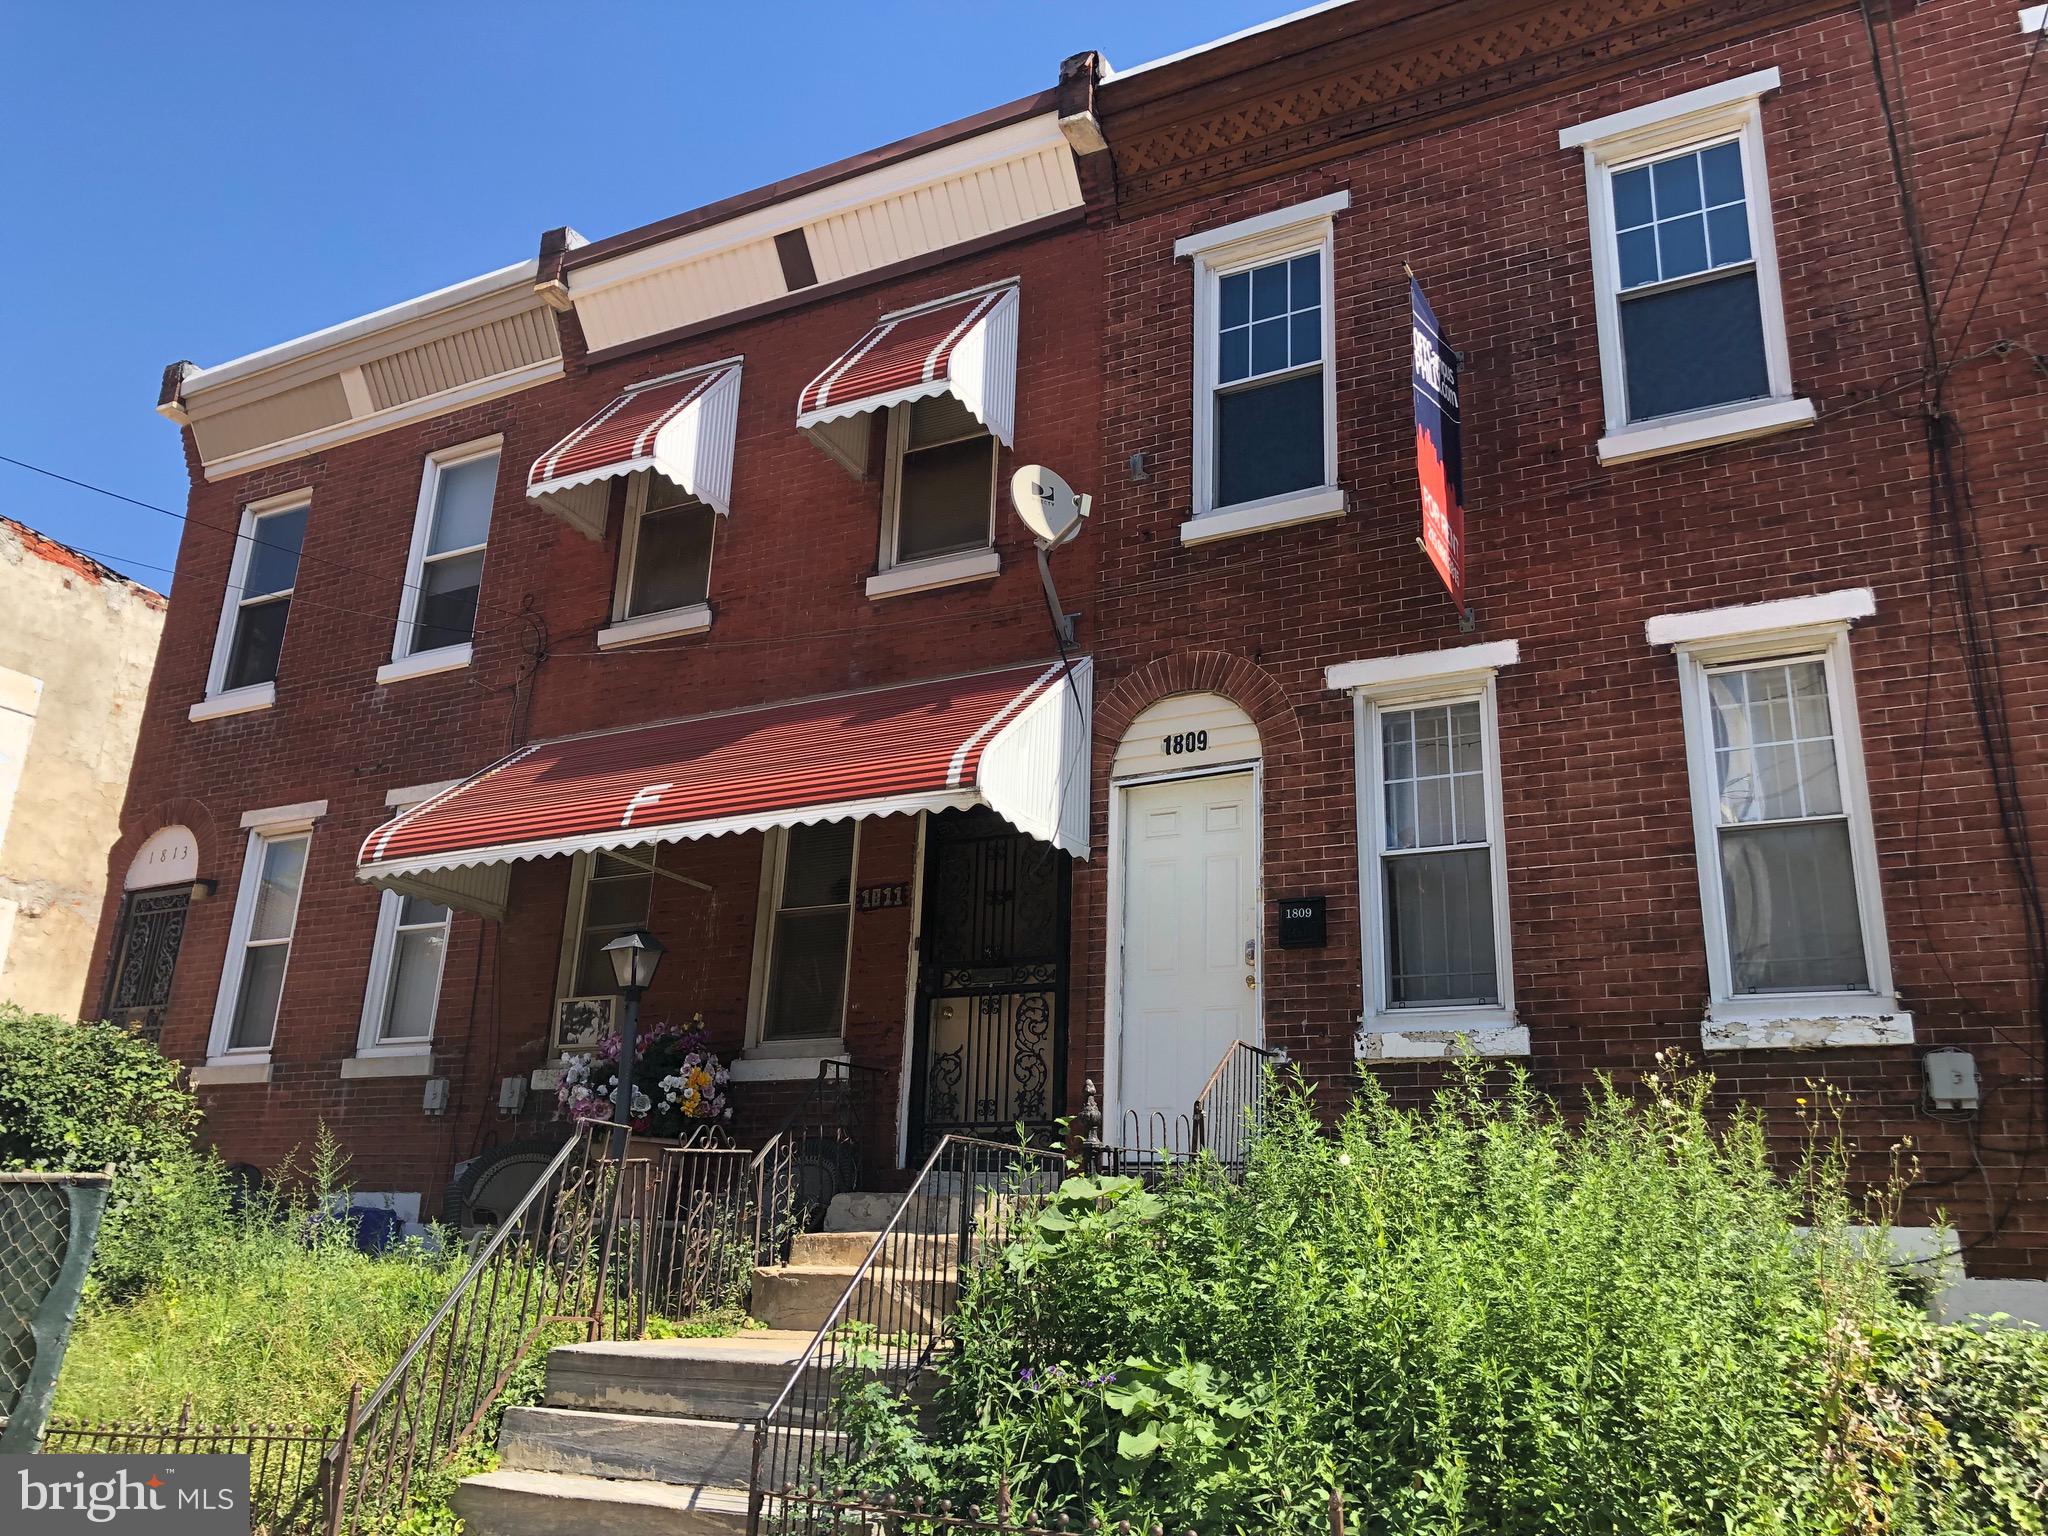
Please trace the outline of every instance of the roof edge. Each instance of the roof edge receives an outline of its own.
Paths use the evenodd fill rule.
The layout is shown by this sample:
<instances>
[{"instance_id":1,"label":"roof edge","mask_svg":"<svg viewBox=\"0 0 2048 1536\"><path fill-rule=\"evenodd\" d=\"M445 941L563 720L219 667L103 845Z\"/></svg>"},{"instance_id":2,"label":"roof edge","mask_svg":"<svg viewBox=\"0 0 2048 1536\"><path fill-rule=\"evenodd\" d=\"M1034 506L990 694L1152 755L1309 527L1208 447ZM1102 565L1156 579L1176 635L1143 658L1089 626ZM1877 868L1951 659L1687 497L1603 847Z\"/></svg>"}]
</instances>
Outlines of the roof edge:
<instances>
[{"instance_id":1,"label":"roof edge","mask_svg":"<svg viewBox=\"0 0 2048 1536\"><path fill-rule=\"evenodd\" d=\"M799 174L568 250L561 257L564 272L654 245L794 198L1056 109L1059 88L1055 86Z\"/></svg>"},{"instance_id":2,"label":"roof edge","mask_svg":"<svg viewBox=\"0 0 2048 1536\"><path fill-rule=\"evenodd\" d=\"M205 368L184 365L177 392L179 399L286 364L377 332L423 319L502 292L531 287L537 272L538 258L528 259Z\"/></svg>"}]
</instances>

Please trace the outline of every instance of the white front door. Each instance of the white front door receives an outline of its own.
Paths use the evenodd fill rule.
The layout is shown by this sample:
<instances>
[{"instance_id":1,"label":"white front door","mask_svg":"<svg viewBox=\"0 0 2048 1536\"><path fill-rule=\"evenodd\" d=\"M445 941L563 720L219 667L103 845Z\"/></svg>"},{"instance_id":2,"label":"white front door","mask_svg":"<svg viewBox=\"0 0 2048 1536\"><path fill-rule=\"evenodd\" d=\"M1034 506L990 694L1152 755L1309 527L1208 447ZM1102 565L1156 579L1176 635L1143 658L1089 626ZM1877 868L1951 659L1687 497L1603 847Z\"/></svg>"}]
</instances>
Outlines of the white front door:
<instances>
[{"instance_id":1,"label":"white front door","mask_svg":"<svg viewBox=\"0 0 2048 1536\"><path fill-rule=\"evenodd\" d=\"M1191 1114L1195 1098L1233 1040L1260 1041L1255 803L1252 773L1243 772L1133 786L1124 790L1124 906L1119 1091L1123 1134L1156 1135L1154 1116L1163 1115L1168 1128Z\"/></svg>"}]
</instances>

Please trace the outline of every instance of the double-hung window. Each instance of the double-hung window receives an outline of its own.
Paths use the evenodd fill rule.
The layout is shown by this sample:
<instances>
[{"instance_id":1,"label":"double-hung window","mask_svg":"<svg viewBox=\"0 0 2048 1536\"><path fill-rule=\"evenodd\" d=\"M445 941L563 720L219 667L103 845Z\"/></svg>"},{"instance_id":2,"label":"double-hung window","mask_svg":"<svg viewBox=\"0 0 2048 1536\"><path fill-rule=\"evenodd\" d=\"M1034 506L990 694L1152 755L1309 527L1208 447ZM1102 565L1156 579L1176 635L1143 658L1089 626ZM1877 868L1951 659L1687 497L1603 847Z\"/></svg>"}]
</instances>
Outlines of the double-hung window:
<instances>
[{"instance_id":1,"label":"double-hung window","mask_svg":"<svg viewBox=\"0 0 2048 1536\"><path fill-rule=\"evenodd\" d=\"M1584 150L1606 417L1599 457L1613 463L1783 430L1815 419L1811 403L1793 397L1766 170L1760 98L1779 84L1775 69L1564 130L1560 143Z\"/></svg>"},{"instance_id":2,"label":"double-hung window","mask_svg":"<svg viewBox=\"0 0 2048 1536\"><path fill-rule=\"evenodd\" d=\"M1360 1034L1361 1054L1370 1057L1524 1054L1528 1037L1514 1020L1494 672L1519 657L1514 642L1497 643L1345 663L1328 669L1329 686L1352 692L1356 714L1365 1012Z\"/></svg>"},{"instance_id":3,"label":"double-hung window","mask_svg":"<svg viewBox=\"0 0 2048 1536\"><path fill-rule=\"evenodd\" d=\"M1704 1039L1708 1048L1910 1041L1911 1023L1893 999L1849 655L1848 623L1872 611L1868 592L1852 592L1651 620L1650 640L1675 645L1680 668L1711 998Z\"/></svg>"},{"instance_id":4,"label":"double-hung window","mask_svg":"<svg viewBox=\"0 0 2048 1536\"><path fill-rule=\"evenodd\" d=\"M843 1027L858 822L843 820L792 827L769 834L764 863L763 919L757 930L756 986L756 1039L767 1042L841 1038Z\"/></svg>"},{"instance_id":5,"label":"double-hung window","mask_svg":"<svg viewBox=\"0 0 2048 1536\"><path fill-rule=\"evenodd\" d=\"M868 596L879 597L994 576L1001 566L993 544L998 442L994 435L950 392L896 406L887 413L887 455L878 572L867 584Z\"/></svg>"},{"instance_id":6,"label":"double-hung window","mask_svg":"<svg viewBox=\"0 0 2048 1536\"><path fill-rule=\"evenodd\" d=\"M1182 239L1174 249L1194 263L1196 344L1194 506L1181 534L1186 543L1342 515L1344 498L1336 485L1333 265L1333 216L1348 205L1348 194L1340 194Z\"/></svg>"},{"instance_id":7,"label":"double-hung window","mask_svg":"<svg viewBox=\"0 0 2048 1536\"><path fill-rule=\"evenodd\" d=\"M379 673L382 681L468 664L470 656L499 464L499 440L494 438L441 451L426 460L391 663Z\"/></svg>"},{"instance_id":8,"label":"double-hung window","mask_svg":"<svg viewBox=\"0 0 2048 1536\"><path fill-rule=\"evenodd\" d=\"M597 635L599 646L608 647L709 629L712 617L708 599L717 512L656 470L634 474L628 485L611 624Z\"/></svg>"},{"instance_id":9,"label":"double-hung window","mask_svg":"<svg viewBox=\"0 0 2048 1536\"><path fill-rule=\"evenodd\" d=\"M230 1063L238 1059L267 1063L276 1028L310 846L312 821L326 810L322 803L278 808L275 812L255 812L243 817L249 835L210 1036L209 1060Z\"/></svg>"},{"instance_id":10,"label":"double-hung window","mask_svg":"<svg viewBox=\"0 0 2048 1536\"><path fill-rule=\"evenodd\" d=\"M266 706L274 701L276 677L299 566L309 507L307 492L296 492L245 506L236 542L203 705L193 707L194 719Z\"/></svg>"},{"instance_id":11,"label":"double-hung window","mask_svg":"<svg viewBox=\"0 0 2048 1536\"><path fill-rule=\"evenodd\" d=\"M431 1040L445 961L451 920L450 909L419 896L388 890L382 892L358 1047L359 1054L424 1051Z\"/></svg>"}]
</instances>

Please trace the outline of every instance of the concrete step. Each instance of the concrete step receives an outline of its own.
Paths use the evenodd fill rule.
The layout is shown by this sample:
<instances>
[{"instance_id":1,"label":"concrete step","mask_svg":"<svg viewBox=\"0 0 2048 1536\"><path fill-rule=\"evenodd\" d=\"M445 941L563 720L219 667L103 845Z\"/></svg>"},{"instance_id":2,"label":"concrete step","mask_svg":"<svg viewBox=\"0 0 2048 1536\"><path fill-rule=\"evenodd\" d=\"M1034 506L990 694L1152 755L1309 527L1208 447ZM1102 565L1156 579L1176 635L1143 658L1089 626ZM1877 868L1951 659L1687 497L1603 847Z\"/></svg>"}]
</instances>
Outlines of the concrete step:
<instances>
[{"instance_id":1,"label":"concrete step","mask_svg":"<svg viewBox=\"0 0 2048 1536\"><path fill-rule=\"evenodd\" d=\"M701 1419L752 1420L770 1407L815 1335L816 1324L804 1329L750 1331L723 1338L691 1340L600 1341L559 1346L548 1353L546 1401L547 1406Z\"/></svg>"},{"instance_id":2,"label":"concrete step","mask_svg":"<svg viewBox=\"0 0 2048 1536\"><path fill-rule=\"evenodd\" d=\"M468 1536L624 1536L745 1536L749 1496L746 1489L687 1487L665 1482L617 1480L572 1474L501 1470L465 1479L456 1488L451 1502Z\"/></svg>"},{"instance_id":3,"label":"concrete step","mask_svg":"<svg viewBox=\"0 0 2048 1536\"><path fill-rule=\"evenodd\" d=\"M503 1469L744 1489L749 1481L754 1436L752 1426L733 1420L560 1408L515 1406L506 1410L497 1444Z\"/></svg>"},{"instance_id":4,"label":"concrete step","mask_svg":"<svg viewBox=\"0 0 2048 1536\"><path fill-rule=\"evenodd\" d=\"M825 1323L854 1281L859 1268L856 1264L793 1265L755 1269L750 1313L770 1329L814 1332ZM952 1309L958 1278L950 1270L934 1275L877 1268L866 1273L840 1320L868 1322L886 1331L935 1327Z\"/></svg>"},{"instance_id":5,"label":"concrete step","mask_svg":"<svg viewBox=\"0 0 2048 1536\"><path fill-rule=\"evenodd\" d=\"M793 1240L790 1263L805 1266L857 1266L867 1259L881 1233L877 1231L823 1231L798 1234ZM951 1233L897 1232L892 1233L882 1255L885 1261L899 1268L914 1267L925 1268L950 1266L956 1253L957 1241Z\"/></svg>"},{"instance_id":6,"label":"concrete step","mask_svg":"<svg viewBox=\"0 0 2048 1536\"><path fill-rule=\"evenodd\" d=\"M902 1192L846 1192L834 1196L828 1206L823 1227L829 1232L877 1232L890 1225L906 1199ZM960 1215L958 1198L929 1199L921 1197L915 1206L920 1226L925 1230L949 1230L957 1225Z\"/></svg>"}]
</instances>

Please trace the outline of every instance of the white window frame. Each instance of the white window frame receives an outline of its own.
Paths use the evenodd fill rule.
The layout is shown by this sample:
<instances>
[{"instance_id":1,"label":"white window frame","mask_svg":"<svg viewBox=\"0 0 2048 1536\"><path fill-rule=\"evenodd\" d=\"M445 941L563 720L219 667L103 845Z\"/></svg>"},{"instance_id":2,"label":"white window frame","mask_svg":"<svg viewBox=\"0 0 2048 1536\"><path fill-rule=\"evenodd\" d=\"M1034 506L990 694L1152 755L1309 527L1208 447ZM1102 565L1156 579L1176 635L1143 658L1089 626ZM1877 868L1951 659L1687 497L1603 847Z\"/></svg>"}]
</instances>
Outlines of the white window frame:
<instances>
[{"instance_id":1,"label":"white window frame","mask_svg":"<svg viewBox=\"0 0 2048 1536\"><path fill-rule=\"evenodd\" d=\"M635 616L630 613L630 596L638 558L641 527L651 492L654 471L642 471L630 476L627 487L616 580L611 609L611 623L599 631L596 642L601 650L648 640L705 632L711 627L713 615L708 599L712 565L715 561L717 516L714 508L711 560L707 561L707 598L701 602ZM687 498L695 494L677 486Z\"/></svg>"},{"instance_id":2,"label":"white window frame","mask_svg":"<svg viewBox=\"0 0 2048 1536\"><path fill-rule=\"evenodd\" d=\"M1345 516L1345 496L1338 482L1334 229L1335 216L1349 207L1349 190L1183 238L1175 244L1175 257L1192 259L1194 287L1193 505L1180 530L1184 545ZM1218 298L1221 280L1235 272L1312 252L1321 254L1324 477L1322 485L1224 507L1215 502L1214 404L1219 385Z\"/></svg>"},{"instance_id":3,"label":"white window frame","mask_svg":"<svg viewBox=\"0 0 2048 1536\"><path fill-rule=\"evenodd\" d=\"M1752 438L1813 423L1817 417L1812 402L1796 395L1792 380L1762 124L1761 97L1780 86L1779 70L1772 68L1561 130L1559 147L1583 151L1606 429L1597 446L1599 462L1611 465ZM1621 326L1618 257L1610 183L1613 175L1643 162L1732 140L1741 145L1751 246L1758 287L1769 396L1636 422L1629 420Z\"/></svg>"},{"instance_id":4,"label":"white window frame","mask_svg":"<svg viewBox=\"0 0 2048 1536\"><path fill-rule=\"evenodd\" d=\"M1495 679L1499 668L1519 662L1519 642L1504 641L1343 663L1326 669L1326 685L1350 692L1353 698L1359 870L1361 956L1364 1005L1357 1038L1357 1055L1368 1060L1443 1058L1466 1054L1488 1057L1527 1056L1530 1041L1516 1014ZM1382 718L1388 713L1477 700L1481 706L1481 742L1488 803L1487 821L1498 1002L1490 1005L1396 1006L1389 1001L1386 948L1384 763L1380 740Z\"/></svg>"},{"instance_id":5,"label":"white window frame","mask_svg":"<svg viewBox=\"0 0 2048 1536\"><path fill-rule=\"evenodd\" d=\"M473 640L418 651L410 648L423 586L426 557L441 476L449 470L488 456L499 457L502 476L502 434L496 434L434 451L426 456L395 631L391 662L379 669L377 680L382 684L468 666L473 656ZM444 552L437 561L483 551L488 569L488 528L484 544Z\"/></svg>"},{"instance_id":6,"label":"white window frame","mask_svg":"<svg viewBox=\"0 0 2048 1536\"><path fill-rule=\"evenodd\" d=\"M996 511L1002 442L983 426L991 448L988 533L982 547L902 561L896 557L901 510L902 468L907 449L913 402L888 410L884 487L876 574L868 579L865 592L872 599L995 577L1000 571L1000 559L995 549Z\"/></svg>"},{"instance_id":7,"label":"white window frame","mask_svg":"<svg viewBox=\"0 0 2048 1536\"><path fill-rule=\"evenodd\" d=\"M597 866L598 851L583 851L572 855L571 874L555 991L555 1003L574 997L593 995L573 991L586 921L590 886ZM627 849L601 850L615 858L626 859L644 858L655 867L647 872L650 883L647 914L642 920L643 926L652 919L654 882L660 879L660 845L646 844ZM553 1021L550 1017L550 1055L556 1055L552 1039Z\"/></svg>"},{"instance_id":8,"label":"white window frame","mask_svg":"<svg viewBox=\"0 0 2048 1536\"><path fill-rule=\"evenodd\" d=\"M853 925L856 914L863 822L856 818L850 860L847 910L848 936L838 1032L834 1034L774 1041L765 1037L765 1023L772 966L774 919L781 909L781 895L786 874L788 827L774 827L764 831L762 874L757 908L746 1025L747 1051L754 1056L810 1057L837 1056L843 1052L846 1020L851 1003L850 988L853 953Z\"/></svg>"},{"instance_id":9,"label":"white window frame","mask_svg":"<svg viewBox=\"0 0 2048 1536\"><path fill-rule=\"evenodd\" d=\"M243 505L207 678L204 699L190 708L189 717L195 721L267 708L275 703L276 679L227 691L224 685L243 601L248 568L255 544L255 528L260 517L305 506L310 512L312 488L304 487ZM264 602L295 596L296 576L292 587L283 593L264 594Z\"/></svg>"},{"instance_id":10,"label":"white window frame","mask_svg":"<svg viewBox=\"0 0 2048 1536\"><path fill-rule=\"evenodd\" d=\"M1651 644L1671 644L1679 669L1697 867L1711 999L1701 1038L1707 1050L1910 1044L1914 1020L1898 1006L1891 970L1874 829L1850 651L1849 625L1875 611L1870 592L1858 589L1813 598L1654 618L1647 628ZM1825 665L1837 761L1870 986L1866 990L1734 994L1722 884L1709 673L1728 664L1821 660Z\"/></svg>"},{"instance_id":11,"label":"white window frame","mask_svg":"<svg viewBox=\"0 0 2048 1536\"><path fill-rule=\"evenodd\" d=\"M400 1039L384 1039L381 1032L388 1021L396 977L396 962L405 895L387 888L380 892L380 902L357 1044L357 1056L430 1056L452 929L452 908L439 925L443 942L435 976L436 1017L430 1017L427 1035ZM426 925L414 925L413 931L423 931Z\"/></svg>"},{"instance_id":12,"label":"white window frame","mask_svg":"<svg viewBox=\"0 0 2048 1536\"><path fill-rule=\"evenodd\" d=\"M315 823L326 813L325 801L297 804L244 814L241 825L249 833L209 1036L207 1066L261 1068L255 1081L267 1081L278 1022L274 1018L271 1040L262 1046L229 1046L266 848L273 842L302 839L306 842L306 861L290 934L283 942L287 947L285 974L280 979L279 1014L289 976L291 949L296 947L297 924L311 873L311 839Z\"/></svg>"}]
</instances>

